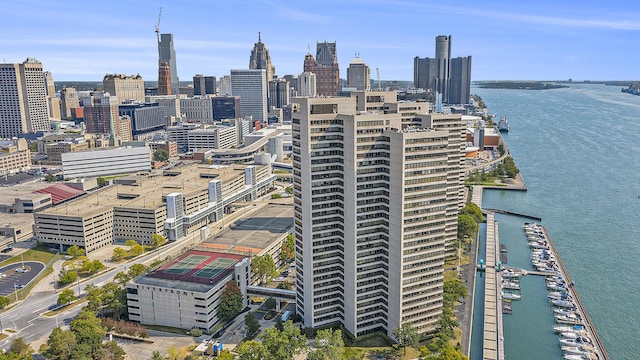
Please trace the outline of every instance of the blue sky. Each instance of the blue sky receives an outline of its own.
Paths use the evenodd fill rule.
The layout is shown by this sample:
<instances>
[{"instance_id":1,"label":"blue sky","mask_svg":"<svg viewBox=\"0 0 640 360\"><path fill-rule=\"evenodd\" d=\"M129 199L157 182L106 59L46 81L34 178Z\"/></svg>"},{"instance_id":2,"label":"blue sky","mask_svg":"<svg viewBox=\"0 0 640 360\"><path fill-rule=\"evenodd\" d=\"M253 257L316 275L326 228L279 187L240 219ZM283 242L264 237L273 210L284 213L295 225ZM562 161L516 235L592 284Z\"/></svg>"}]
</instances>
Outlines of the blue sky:
<instances>
[{"instance_id":1,"label":"blue sky","mask_svg":"<svg viewBox=\"0 0 640 360\"><path fill-rule=\"evenodd\" d=\"M314 55L316 41L336 41L342 77L346 77L346 68L356 52L371 67L373 78L378 67L382 79L413 80L413 57L434 57L436 35L452 35L452 56L473 56L472 80L513 79L550 80L554 79L595 80L640 79L638 59L640 52L640 6L634 1L475 1L437 2L414 0L272 0L185 0L161 1L139 0L87 1L65 0L0 0L2 19L0 23L0 56L5 63L21 62L28 57L38 58L57 80L101 80L105 73L141 74L145 80L157 80L157 48L154 30L160 6L163 6L160 32L174 34L178 73L181 81L189 81L195 73L220 76L229 74L230 69L248 68L250 51L260 31L279 75L300 74L309 46Z\"/></svg>"}]
</instances>

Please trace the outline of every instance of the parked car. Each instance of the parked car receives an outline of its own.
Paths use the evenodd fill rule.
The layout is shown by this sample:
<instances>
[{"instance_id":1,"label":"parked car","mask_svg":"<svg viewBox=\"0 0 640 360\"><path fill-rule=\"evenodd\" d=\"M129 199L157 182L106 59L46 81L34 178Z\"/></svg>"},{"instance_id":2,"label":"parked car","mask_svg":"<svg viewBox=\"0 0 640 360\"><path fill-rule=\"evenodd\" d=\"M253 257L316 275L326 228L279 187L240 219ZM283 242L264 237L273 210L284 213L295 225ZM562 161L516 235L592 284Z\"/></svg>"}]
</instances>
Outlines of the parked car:
<instances>
[{"instance_id":1,"label":"parked car","mask_svg":"<svg viewBox=\"0 0 640 360\"><path fill-rule=\"evenodd\" d=\"M3 278L7 276L6 274L2 273L0 273L0 278Z\"/></svg>"},{"instance_id":2,"label":"parked car","mask_svg":"<svg viewBox=\"0 0 640 360\"><path fill-rule=\"evenodd\" d=\"M19 273L24 273L28 272L28 269L24 268L16 268L15 271Z\"/></svg>"},{"instance_id":3,"label":"parked car","mask_svg":"<svg viewBox=\"0 0 640 360\"><path fill-rule=\"evenodd\" d=\"M25 287L25 285L23 284L20 284L16 285L17 290L18 289L21 289Z\"/></svg>"}]
</instances>

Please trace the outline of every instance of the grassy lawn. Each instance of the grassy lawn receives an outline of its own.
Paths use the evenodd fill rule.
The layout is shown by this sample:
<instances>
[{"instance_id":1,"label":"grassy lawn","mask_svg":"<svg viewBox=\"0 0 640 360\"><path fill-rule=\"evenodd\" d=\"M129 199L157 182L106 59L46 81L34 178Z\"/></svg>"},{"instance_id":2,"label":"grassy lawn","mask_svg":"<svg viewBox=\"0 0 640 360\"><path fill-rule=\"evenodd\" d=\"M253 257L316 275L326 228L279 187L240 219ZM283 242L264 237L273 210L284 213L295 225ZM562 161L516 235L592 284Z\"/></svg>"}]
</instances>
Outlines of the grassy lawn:
<instances>
[{"instance_id":1,"label":"grassy lawn","mask_svg":"<svg viewBox=\"0 0 640 360\"><path fill-rule=\"evenodd\" d=\"M22 256L17 255L4 261L0 262L0 267L21 262L23 258L25 261L34 261L41 262L46 265L55 255L55 254L43 249L39 248L32 248L23 253Z\"/></svg>"},{"instance_id":2,"label":"grassy lawn","mask_svg":"<svg viewBox=\"0 0 640 360\"><path fill-rule=\"evenodd\" d=\"M159 325L144 325L148 330L152 330L165 332L182 335L187 335L187 330L179 328L172 327Z\"/></svg>"},{"instance_id":3,"label":"grassy lawn","mask_svg":"<svg viewBox=\"0 0 640 360\"><path fill-rule=\"evenodd\" d=\"M9 336L10 335L7 335L3 333L1 334L0 335L0 340L3 340Z\"/></svg>"}]
</instances>

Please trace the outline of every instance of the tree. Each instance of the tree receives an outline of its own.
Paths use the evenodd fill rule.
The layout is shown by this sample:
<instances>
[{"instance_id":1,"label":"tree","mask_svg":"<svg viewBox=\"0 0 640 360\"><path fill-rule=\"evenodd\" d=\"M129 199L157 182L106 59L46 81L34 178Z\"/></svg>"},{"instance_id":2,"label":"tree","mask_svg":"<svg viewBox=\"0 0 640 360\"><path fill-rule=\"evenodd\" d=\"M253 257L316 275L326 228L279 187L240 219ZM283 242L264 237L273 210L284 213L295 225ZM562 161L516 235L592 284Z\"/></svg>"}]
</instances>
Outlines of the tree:
<instances>
[{"instance_id":1,"label":"tree","mask_svg":"<svg viewBox=\"0 0 640 360\"><path fill-rule=\"evenodd\" d=\"M218 355L216 360L234 360L235 357L228 351L226 350L224 350Z\"/></svg>"},{"instance_id":2,"label":"tree","mask_svg":"<svg viewBox=\"0 0 640 360\"><path fill-rule=\"evenodd\" d=\"M103 297L103 292L101 288L93 284L87 284L84 289L85 293L87 294L87 298L88 302L85 308L86 308L94 313L98 313L102 309Z\"/></svg>"},{"instance_id":3,"label":"tree","mask_svg":"<svg viewBox=\"0 0 640 360\"><path fill-rule=\"evenodd\" d=\"M59 327L55 327L49 336L47 343L48 347L45 354L48 358L55 359L70 359L73 350L77 344L76 336L71 330L63 330Z\"/></svg>"},{"instance_id":4,"label":"tree","mask_svg":"<svg viewBox=\"0 0 640 360\"><path fill-rule=\"evenodd\" d=\"M290 233L282 243L282 245L280 255L280 259L285 262L289 262L289 261L293 260L295 253L295 249L294 236Z\"/></svg>"},{"instance_id":5,"label":"tree","mask_svg":"<svg viewBox=\"0 0 640 360\"><path fill-rule=\"evenodd\" d=\"M174 345L173 345L169 347L167 355L167 359L170 360L182 360L186 359L189 354L187 347L178 347Z\"/></svg>"},{"instance_id":6,"label":"tree","mask_svg":"<svg viewBox=\"0 0 640 360\"><path fill-rule=\"evenodd\" d=\"M166 161L169 157L169 153L166 150L162 149L158 149L154 152L153 156L155 161L162 162Z\"/></svg>"},{"instance_id":7,"label":"tree","mask_svg":"<svg viewBox=\"0 0 640 360\"><path fill-rule=\"evenodd\" d=\"M23 359L32 359L33 350L30 348L29 344L25 343L22 337L17 337L19 338L14 339L11 344L9 350L9 355L15 355L12 357L10 356L10 359L22 360Z\"/></svg>"},{"instance_id":8,"label":"tree","mask_svg":"<svg viewBox=\"0 0 640 360\"><path fill-rule=\"evenodd\" d=\"M64 289L59 295L57 302L58 305L66 305L72 302L76 299L76 296L73 290L69 289Z\"/></svg>"},{"instance_id":9,"label":"tree","mask_svg":"<svg viewBox=\"0 0 640 360\"><path fill-rule=\"evenodd\" d=\"M275 299L271 297L265 301L264 306L269 310L274 310L276 307L277 303Z\"/></svg>"},{"instance_id":10,"label":"tree","mask_svg":"<svg viewBox=\"0 0 640 360\"><path fill-rule=\"evenodd\" d=\"M285 188L285 192L290 195L293 194L293 187L289 186Z\"/></svg>"},{"instance_id":11,"label":"tree","mask_svg":"<svg viewBox=\"0 0 640 360\"><path fill-rule=\"evenodd\" d=\"M98 177L97 180L97 184L98 188L101 188L105 186L106 184L106 179L102 178L103 177Z\"/></svg>"},{"instance_id":12,"label":"tree","mask_svg":"<svg viewBox=\"0 0 640 360\"><path fill-rule=\"evenodd\" d=\"M84 261L82 268L82 270L89 273L90 274L94 274L105 268L105 265L103 264L98 260L97 259L92 261L88 259Z\"/></svg>"},{"instance_id":13,"label":"tree","mask_svg":"<svg viewBox=\"0 0 640 360\"><path fill-rule=\"evenodd\" d=\"M221 300L218 311L218 315L221 319L225 320L229 320L236 316L242 309L243 303L243 297L241 292L238 286L235 281L231 280L232 281L228 281L221 295Z\"/></svg>"},{"instance_id":14,"label":"tree","mask_svg":"<svg viewBox=\"0 0 640 360\"><path fill-rule=\"evenodd\" d=\"M117 248L114 248L112 256L112 261L120 261L125 258L127 254L126 250L120 247L115 247Z\"/></svg>"},{"instance_id":15,"label":"tree","mask_svg":"<svg viewBox=\"0 0 640 360\"><path fill-rule=\"evenodd\" d=\"M400 347L404 349L404 355L406 355L406 348L409 346L417 348L419 343L419 335L417 331L418 330L413 327L412 323L406 322L401 324L401 326L392 330L392 334L395 339Z\"/></svg>"},{"instance_id":16,"label":"tree","mask_svg":"<svg viewBox=\"0 0 640 360\"><path fill-rule=\"evenodd\" d=\"M0 296L0 309L3 309L11 302L10 299L4 296Z\"/></svg>"},{"instance_id":17,"label":"tree","mask_svg":"<svg viewBox=\"0 0 640 360\"><path fill-rule=\"evenodd\" d=\"M55 180L55 176L52 174L47 174L45 177L45 181L50 182L54 182Z\"/></svg>"},{"instance_id":18,"label":"tree","mask_svg":"<svg viewBox=\"0 0 640 360\"><path fill-rule=\"evenodd\" d=\"M140 244L136 244L131 247L130 250L134 256L138 256L144 253L144 246Z\"/></svg>"},{"instance_id":19,"label":"tree","mask_svg":"<svg viewBox=\"0 0 640 360\"><path fill-rule=\"evenodd\" d=\"M78 275L76 271L67 271L63 269L60 273L58 279L58 283L60 286L64 286L70 284L74 282L78 279Z\"/></svg>"},{"instance_id":20,"label":"tree","mask_svg":"<svg viewBox=\"0 0 640 360\"><path fill-rule=\"evenodd\" d=\"M132 279L130 277L126 272L122 271L123 272L118 272L114 277L114 281L119 284L122 285L127 284L125 283Z\"/></svg>"},{"instance_id":21,"label":"tree","mask_svg":"<svg viewBox=\"0 0 640 360\"><path fill-rule=\"evenodd\" d=\"M117 342L113 341L108 341L102 345L102 359L107 360L121 360L125 358L126 352L119 346Z\"/></svg>"},{"instance_id":22,"label":"tree","mask_svg":"<svg viewBox=\"0 0 640 360\"><path fill-rule=\"evenodd\" d=\"M316 335L315 340L318 351L324 355L323 359L334 360L339 360L343 359L344 347L344 341L342 337L342 333L340 329L335 330L329 329L319 330Z\"/></svg>"},{"instance_id":23,"label":"tree","mask_svg":"<svg viewBox=\"0 0 640 360\"><path fill-rule=\"evenodd\" d=\"M159 234L153 234L151 237L153 247L156 248L158 248L165 244L167 241L167 239L161 235Z\"/></svg>"},{"instance_id":24,"label":"tree","mask_svg":"<svg viewBox=\"0 0 640 360\"><path fill-rule=\"evenodd\" d=\"M259 332L261 327L259 322L256 318L253 312L248 312L245 316L245 324L247 327L247 333L246 337L247 339L251 339L256 336Z\"/></svg>"},{"instance_id":25,"label":"tree","mask_svg":"<svg viewBox=\"0 0 640 360\"><path fill-rule=\"evenodd\" d=\"M78 315L70 324L70 329L76 336L78 346L76 346L72 353L72 357L75 357L84 359L88 357L92 359L102 359L102 341L107 332L106 328L101 325L101 321L97 318L95 314L88 310L82 309Z\"/></svg>"},{"instance_id":26,"label":"tree","mask_svg":"<svg viewBox=\"0 0 640 360\"><path fill-rule=\"evenodd\" d=\"M33 143L29 144L29 148L30 152L35 153L39 152L38 151L38 146L37 142L31 142Z\"/></svg>"},{"instance_id":27,"label":"tree","mask_svg":"<svg viewBox=\"0 0 640 360\"><path fill-rule=\"evenodd\" d=\"M73 245L67 249L67 253L72 259L76 259L81 256L84 256L85 252L85 250L75 245Z\"/></svg>"},{"instance_id":28,"label":"tree","mask_svg":"<svg viewBox=\"0 0 640 360\"><path fill-rule=\"evenodd\" d=\"M141 275L147 270L147 267L143 264L134 264L130 266L130 267L127 274L132 279Z\"/></svg>"},{"instance_id":29,"label":"tree","mask_svg":"<svg viewBox=\"0 0 640 360\"><path fill-rule=\"evenodd\" d=\"M251 262L251 268L254 274L258 276L260 279L261 284L269 281L277 275L277 268L273 259L270 254L264 254L266 255L252 257Z\"/></svg>"},{"instance_id":30,"label":"tree","mask_svg":"<svg viewBox=\"0 0 640 360\"><path fill-rule=\"evenodd\" d=\"M473 216L474 219L478 224L484 221L484 216L481 209L474 203L470 202L468 202L465 206L460 212L462 214L467 214Z\"/></svg>"},{"instance_id":31,"label":"tree","mask_svg":"<svg viewBox=\"0 0 640 360\"><path fill-rule=\"evenodd\" d=\"M458 239L462 239L466 237L473 237L477 233L478 229L478 225L472 215L464 214L460 214L458 217L458 236L457 234Z\"/></svg>"},{"instance_id":32,"label":"tree","mask_svg":"<svg viewBox=\"0 0 640 360\"><path fill-rule=\"evenodd\" d=\"M274 356L268 352L267 348L260 342L254 340L250 340L241 342L234 350L238 355L237 360L275 360Z\"/></svg>"},{"instance_id":33,"label":"tree","mask_svg":"<svg viewBox=\"0 0 640 360\"><path fill-rule=\"evenodd\" d=\"M102 286L102 296L103 300L102 304L105 310L109 313L111 313L114 318L119 320L121 315L126 312L126 306L127 302L126 295L126 291L118 285L113 283L108 283Z\"/></svg>"},{"instance_id":34,"label":"tree","mask_svg":"<svg viewBox=\"0 0 640 360\"><path fill-rule=\"evenodd\" d=\"M273 359L289 359L298 354L304 349L306 342L306 338L300 331L299 327L294 327L292 321L288 320L283 325L283 330L281 331L275 328L268 328L262 336L262 341L263 345L271 355Z\"/></svg>"},{"instance_id":35,"label":"tree","mask_svg":"<svg viewBox=\"0 0 640 360\"><path fill-rule=\"evenodd\" d=\"M154 350L150 359L151 360L166 360L166 357L159 352L160 351Z\"/></svg>"}]
</instances>

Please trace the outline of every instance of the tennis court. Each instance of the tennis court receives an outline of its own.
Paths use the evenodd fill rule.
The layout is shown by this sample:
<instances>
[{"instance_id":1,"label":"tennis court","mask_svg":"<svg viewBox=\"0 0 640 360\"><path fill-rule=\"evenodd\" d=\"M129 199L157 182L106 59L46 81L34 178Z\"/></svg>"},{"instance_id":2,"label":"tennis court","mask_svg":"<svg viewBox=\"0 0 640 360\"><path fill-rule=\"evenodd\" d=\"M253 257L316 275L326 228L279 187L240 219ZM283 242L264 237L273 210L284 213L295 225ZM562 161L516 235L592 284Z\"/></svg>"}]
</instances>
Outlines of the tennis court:
<instances>
[{"instance_id":1,"label":"tennis court","mask_svg":"<svg viewBox=\"0 0 640 360\"><path fill-rule=\"evenodd\" d=\"M213 278L219 274L222 271L229 268L237 262L237 260L225 258L217 258L207 264L193 274L195 276L207 278Z\"/></svg>"},{"instance_id":2,"label":"tennis court","mask_svg":"<svg viewBox=\"0 0 640 360\"><path fill-rule=\"evenodd\" d=\"M191 271L198 266L197 265L210 258L207 256L191 254L179 260L172 264L167 268L163 270L168 273L182 275L184 275Z\"/></svg>"}]
</instances>

